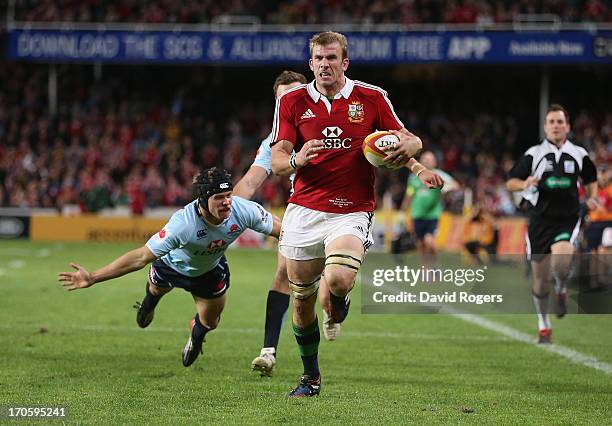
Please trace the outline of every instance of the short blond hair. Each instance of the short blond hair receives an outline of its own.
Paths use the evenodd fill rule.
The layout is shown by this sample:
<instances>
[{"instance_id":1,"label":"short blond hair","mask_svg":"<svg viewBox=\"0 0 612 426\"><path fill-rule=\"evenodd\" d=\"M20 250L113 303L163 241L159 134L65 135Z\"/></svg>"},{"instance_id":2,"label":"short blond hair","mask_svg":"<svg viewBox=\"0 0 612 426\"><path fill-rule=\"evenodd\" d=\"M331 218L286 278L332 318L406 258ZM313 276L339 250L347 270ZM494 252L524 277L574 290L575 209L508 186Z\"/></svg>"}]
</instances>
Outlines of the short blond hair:
<instances>
[{"instance_id":1,"label":"short blond hair","mask_svg":"<svg viewBox=\"0 0 612 426\"><path fill-rule=\"evenodd\" d=\"M348 43L347 39L343 34L331 31L327 31L320 33L316 34L311 38L309 43L310 53L310 57L312 58L314 47L315 45L326 46L334 43L338 43L342 50L342 59L348 58Z\"/></svg>"}]
</instances>

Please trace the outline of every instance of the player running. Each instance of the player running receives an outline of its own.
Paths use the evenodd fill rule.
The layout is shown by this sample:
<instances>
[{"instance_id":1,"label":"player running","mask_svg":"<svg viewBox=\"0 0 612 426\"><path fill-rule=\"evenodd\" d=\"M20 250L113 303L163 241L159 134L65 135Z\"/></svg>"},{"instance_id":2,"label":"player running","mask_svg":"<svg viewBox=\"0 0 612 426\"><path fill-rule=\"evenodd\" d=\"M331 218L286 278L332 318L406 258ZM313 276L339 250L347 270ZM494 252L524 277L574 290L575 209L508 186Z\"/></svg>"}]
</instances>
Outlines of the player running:
<instances>
[{"instance_id":1,"label":"player running","mask_svg":"<svg viewBox=\"0 0 612 426\"><path fill-rule=\"evenodd\" d=\"M280 220L272 215L255 202L232 196L233 185L230 174L223 169L211 168L200 172L194 179L194 188L198 198L172 215L168 223L143 246L126 253L104 267L92 272L75 263L69 263L77 272L59 272L59 280L68 291L90 287L94 284L116 278L141 269L151 262L145 298L137 306L137 323L143 329L153 321L155 308L162 296L176 287L182 288L192 294L197 311L190 324L190 335L182 353L182 362L185 367L191 366L201 352L206 334L217 327L226 302L226 293L230 286L230 272L224 253L230 244L248 228L266 234L278 237L280 230Z\"/></svg>"},{"instance_id":2,"label":"player running","mask_svg":"<svg viewBox=\"0 0 612 426\"><path fill-rule=\"evenodd\" d=\"M287 175L296 173L293 192L283 219L279 250L286 257L289 284L294 296L293 328L300 351L304 370L298 385L289 395L294 398L319 395L321 379L318 363L319 328L315 308L315 297L323 271L330 291L330 312L334 322L341 323L347 315L350 301L348 297L366 250L371 244L371 228L374 216L374 168L361 153L364 137L378 129L390 129L400 139L397 145L388 147L389 154L384 160L393 165L408 165L430 187L442 186L442 179L411 158L422 148L421 140L405 129L395 114L385 91L375 86L349 79L344 74L349 64L347 38L340 33L323 32L310 39L310 67L316 79L309 84L289 90L277 100L273 125L272 166L274 174Z\"/></svg>"},{"instance_id":3,"label":"player running","mask_svg":"<svg viewBox=\"0 0 612 426\"><path fill-rule=\"evenodd\" d=\"M276 363L277 349L283 322L289 306L290 294L287 276L286 261L285 257L279 252L277 256L277 269L270 289L268 293L266 307L264 337L264 343L259 355L252 360L251 369L258 372L263 376L271 376ZM234 195L247 199L251 199L256 191L264 182L271 172L271 150L270 145L272 133L266 139L262 140L253 163L247 172L236 185L233 191ZM301 85L307 83L306 77L299 73L291 71L283 71L276 79L273 86L273 91L276 99L288 90ZM323 324L323 331L326 339L332 341L336 339L340 330L340 324L334 323L328 313L329 297L327 292L321 292L319 295L324 317ZM295 174L291 174L290 179L293 184ZM322 279L321 286L325 285Z\"/></svg>"}]
</instances>

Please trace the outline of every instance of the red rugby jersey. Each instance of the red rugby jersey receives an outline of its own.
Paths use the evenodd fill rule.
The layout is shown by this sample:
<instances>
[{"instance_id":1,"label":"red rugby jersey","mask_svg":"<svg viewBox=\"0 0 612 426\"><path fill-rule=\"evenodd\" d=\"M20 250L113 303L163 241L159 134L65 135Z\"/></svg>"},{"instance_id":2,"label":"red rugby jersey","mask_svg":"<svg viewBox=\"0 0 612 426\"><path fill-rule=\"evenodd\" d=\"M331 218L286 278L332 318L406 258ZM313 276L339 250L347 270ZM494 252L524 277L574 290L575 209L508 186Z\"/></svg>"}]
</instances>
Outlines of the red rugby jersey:
<instances>
[{"instance_id":1,"label":"red rugby jersey","mask_svg":"<svg viewBox=\"0 0 612 426\"><path fill-rule=\"evenodd\" d=\"M296 152L300 150L305 142L312 139L324 140L325 146L311 162L297 171L294 183L294 191L288 202L315 210L333 213L345 213L375 210L375 168L365 158L362 151L364 137L377 130L398 130L404 126L396 115L385 91L379 87L346 78L345 86L335 97L331 105L328 99L316 90L314 81L307 85L302 85L290 90L277 99L272 132L272 145L281 140L287 140L293 144Z\"/></svg>"}]
</instances>

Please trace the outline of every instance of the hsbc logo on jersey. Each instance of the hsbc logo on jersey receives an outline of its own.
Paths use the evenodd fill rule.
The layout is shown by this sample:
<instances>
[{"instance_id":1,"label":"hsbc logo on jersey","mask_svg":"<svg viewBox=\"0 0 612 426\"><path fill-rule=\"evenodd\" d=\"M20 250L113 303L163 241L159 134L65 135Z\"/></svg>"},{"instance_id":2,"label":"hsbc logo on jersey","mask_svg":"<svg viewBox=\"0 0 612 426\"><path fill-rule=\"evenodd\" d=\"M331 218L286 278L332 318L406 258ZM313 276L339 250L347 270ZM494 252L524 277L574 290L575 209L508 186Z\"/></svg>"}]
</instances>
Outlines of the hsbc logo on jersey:
<instances>
[{"instance_id":1,"label":"hsbc logo on jersey","mask_svg":"<svg viewBox=\"0 0 612 426\"><path fill-rule=\"evenodd\" d=\"M327 127L322 131L323 135L330 138L333 137L339 137L343 132L341 128L333 126L335 127Z\"/></svg>"},{"instance_id":2,"label":"hsbc logo on jersey","mask_svg":"<svg viewBox=\"0 0 612 426\"><path fill-rule=\"evenodd\" d=\"M323 140L325 149L347 149L351 148L351 144L352 138L340 138L341 134L344 133L342 129L336 126L326 127L326 128L322 130L322 134L326 137Z\"/></svg>"}]
</instances>

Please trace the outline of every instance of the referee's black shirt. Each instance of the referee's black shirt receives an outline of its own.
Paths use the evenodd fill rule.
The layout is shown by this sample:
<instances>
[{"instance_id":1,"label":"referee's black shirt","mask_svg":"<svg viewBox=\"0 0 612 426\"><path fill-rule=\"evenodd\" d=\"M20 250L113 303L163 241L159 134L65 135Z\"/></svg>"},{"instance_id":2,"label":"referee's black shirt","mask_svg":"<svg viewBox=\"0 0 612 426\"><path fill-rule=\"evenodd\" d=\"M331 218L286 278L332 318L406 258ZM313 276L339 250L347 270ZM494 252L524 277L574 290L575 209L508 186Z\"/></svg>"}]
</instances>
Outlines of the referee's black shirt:
<instances>
[{"instance_id":1,"label":"referee's black shirt","mask_svg":"<svg viewBox=\"0 0 612 426\"><path fill-rule=\"evenodd\" d=\"M560 149L546 139L541 143L529 148L509 173L510 178L525 179L530 176L539 177L537 201L530 211L530 216L548 220L558 220L578 216L579 210L579 201L577 181L580 176L584 186L597 180L596 168L584 148L577 146L567 139Z\"/></svg>"}]
</instances>

